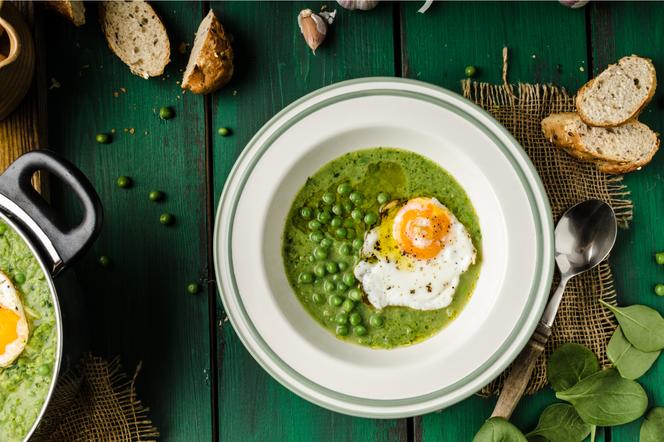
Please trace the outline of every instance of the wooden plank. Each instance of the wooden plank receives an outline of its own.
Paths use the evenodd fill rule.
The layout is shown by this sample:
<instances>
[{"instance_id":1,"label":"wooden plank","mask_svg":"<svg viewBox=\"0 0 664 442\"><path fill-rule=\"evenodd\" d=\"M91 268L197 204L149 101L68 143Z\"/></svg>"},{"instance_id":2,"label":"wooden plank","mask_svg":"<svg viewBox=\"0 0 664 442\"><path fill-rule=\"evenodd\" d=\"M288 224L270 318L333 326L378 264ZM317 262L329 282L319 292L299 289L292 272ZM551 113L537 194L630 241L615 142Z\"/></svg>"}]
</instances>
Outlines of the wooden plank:
<instances>
[{"instance_id":1,"label":"wooden plank","mask_svg":"<svg viewBox=\"0 0 664 442\"><path fill-rule=\"evenodd\" d=\"M252 135L275 113L297 98L324 85L350 78L374 75L393 75L395 70L392 30L392 4L382 4L372 12L348 11L340 9L333 1L327 3L330 8L337 8L337 18L326 40L314 56L304 43L296 22L298 11L308 5L296 3L272 3L214 2L212 6L225 27L234 37L236 68L235 77L225 89L212 97L212 124L215 201L219 196L226 177L236 158ZM284 440L346 441L351 440L406 440L406 421L357 419L327 411L294 395L271 378L249 355L220 311L218 364L219 368L219 432L223 440ZM230 127L234 134L226 139L216 134L219 127Z\"/></svg>"},{"instance_id":2,"label":"wooden plank","mask_svg":"<svg viewBox=\"0 0 664 442\"><path fill-rule=\"evenodd\" d=\"M464 76L464 68L470 64L477 68L476 80L498 83L502 83L502 47L509 47L509 82L552 82L575 91L588 78L585 21L584 10L569 10L554 2L443 2L434 4L426 14L416 14L419 4L405 4L402 8L402 55L404 76L434 83L460 93L460 81ZM434 413L415 419L416 440L437 441L470 440L494 408L495 398L487 399L474 396L440 413ZM512 419L518 427L526 431L534 428L542 410L555 399L548 389L536 395L524 398L518 407Z\"/></svg>"},{"instance_id":3,"label":"wooden plank","mask_svg":"<svg viewBox=\"0 0 664 442\"><path fill-rule=\"evenodd\" d=\"M147 81L131 74L126 66L111 53L99 29L96 4L87 2L87 24L78 29L54 15L48 17L46 35L55 36L47 42L49 76L61 85L49 91L49 103L51 146L79 165L96 186L105 208L105 225L94 248L76 268L78 280L88 295L93 352L109 357L120 355L129 372L140 360L144 363L138 381L138 395L151 410L150 414L165 440L208 441L212 438L212 400L210 361L210 313L205 293L193 296L186 292L189 281L205 282L208 278L204 101L202 97L182 93L178 84L187 56L178 51L179 42L192 43L202 12L200 3L157 3L153 6L163 18L171 40L171 62L165 76ZM71 215L77 210L68 193L54 184L54 198ZM133 178L134 186L126 191L115 186L115 181L120 174ZM176 216L176 224L168 228L159 224L161 212L170 212ZM95 143L95 134L114 130L112 143L104 145ZM148 191L161 189L167 196L159 205L148 201ZM176 116L167 122L158 118L160 106L172 106ZM102 269L97 263L98 255L108 255L114 262L110 269Z\"/></svg>"},{"instance_id":4,"label":"wooden plank","mask_svg":"<svg viewBox=\"0 0 664 442\"><path fill-rule=\"evenodd\" d=\"M664 281L664 269L654 262L654 252L664 250L664 228L662 224L662 196L664 192L664 154L658 153L651 164L639 171L626 175L625 180L631 192L631 197L634 203L634 219L629 230L619 232L617 243L612 255L612 265L617 287L619 304L626 305L638 303L648 305L664 313L664 301L653 294L653 286ZM664 14L664 4L656 2L634 3L628 2L592 3L591 14L593 67L596 74L625 55L638 54L652 59L658 72L664 72L664 41L662 37ZM664 361L661 357L652 369L639 380L648 393L651 406L664 406L664 388L661 382L664 371ZM659 133L664 133L664 110L663 101L664 93L660 87L653 101L639 119ZM638 441L639 422L613 428L611 432L611 440L617 442Z\"/></svg>"}]
</instances>

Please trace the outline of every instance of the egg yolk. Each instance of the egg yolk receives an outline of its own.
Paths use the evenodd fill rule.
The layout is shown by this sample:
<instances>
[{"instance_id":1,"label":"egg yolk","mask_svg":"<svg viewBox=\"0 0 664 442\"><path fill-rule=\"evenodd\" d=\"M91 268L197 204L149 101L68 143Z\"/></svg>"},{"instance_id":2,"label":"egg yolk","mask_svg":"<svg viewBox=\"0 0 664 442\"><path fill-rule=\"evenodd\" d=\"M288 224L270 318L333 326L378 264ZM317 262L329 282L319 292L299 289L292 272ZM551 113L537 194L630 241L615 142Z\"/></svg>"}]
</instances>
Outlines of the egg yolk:
<instances>
[{"instance_id":1,"label":"egg yolk","mask_svg":"<svg viewBox=\"0 0 664 442\"><path fill-rule=\"evenodd\" d=\"M402 207L397 215L394 226L394 235L400 248L406 253L421 259L431 259L438 255L444 246L444 239L449 230L451 222L447 210L428 198L414 198Z\"/></svg>"},{"instance_id":2,"label":"egg yolk","mask_svg":"<svg viewBox=\"0 0 664 442\"><path fill-rule=\"evenodd\" d=\"M20 319L20 316L13 311L5 308L0 308L0 354L4 353L7 345L17 340L18 337L17 332L17 326Z\"/></svg>"}]
</instances>

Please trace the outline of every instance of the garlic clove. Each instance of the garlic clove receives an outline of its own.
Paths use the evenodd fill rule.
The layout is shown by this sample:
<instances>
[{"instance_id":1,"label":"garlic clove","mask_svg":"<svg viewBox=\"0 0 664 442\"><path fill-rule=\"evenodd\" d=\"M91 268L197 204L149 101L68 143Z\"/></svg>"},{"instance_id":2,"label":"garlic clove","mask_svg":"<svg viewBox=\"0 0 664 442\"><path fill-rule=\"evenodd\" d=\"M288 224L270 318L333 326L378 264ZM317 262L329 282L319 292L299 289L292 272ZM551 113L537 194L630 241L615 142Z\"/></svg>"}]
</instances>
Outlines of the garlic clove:
<instances>
[{"instance_id":1,"label":"garlic clove","mask_svg":"<svg viewBox=\"0 0 664 442\"><path fill-rule=\"evenodd\" d=\"M320 46L326 37L327 27L327 21L309 9L305 9L300 12L298 16L298 24L305 41L315 55L315 50Z\"/></svg>"},{"instance_id":2,"label":"garlic clove","mask_svg":"<svg viewBox=\"0 0 664 442\"><path fill-rule=\"evenodd\" d=\"M376 7L379 1L375 0L337 0L337 3L344 8L348 10L370 10Z\"/></svg>"}]
</instances>

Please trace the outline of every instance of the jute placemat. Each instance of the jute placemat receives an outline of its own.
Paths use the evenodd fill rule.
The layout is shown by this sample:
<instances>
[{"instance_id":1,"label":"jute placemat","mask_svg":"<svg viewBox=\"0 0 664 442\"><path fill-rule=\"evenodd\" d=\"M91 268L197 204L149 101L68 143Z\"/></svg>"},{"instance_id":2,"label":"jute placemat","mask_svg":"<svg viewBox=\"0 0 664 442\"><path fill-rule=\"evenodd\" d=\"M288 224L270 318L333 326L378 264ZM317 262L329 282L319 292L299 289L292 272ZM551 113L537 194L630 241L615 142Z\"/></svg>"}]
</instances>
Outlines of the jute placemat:
<instances>
[{"instance_id":1,"label":"jute placemat","mask_svg":"<svg viewBox=\"0 0 664 442\"><path fill-rule=\"evenodd\" d=\"M99 357L87 356L81 363L77 372L70 372L60 379L46 413L37 433L31 438L31 442L51 442L116 441L120 442L153 441L159 437L159 432L147 415L149 410L137 399L135 388L136 378L140 370L140 363L131 379L123 373L118 357L109 362Z\"/></svg>"},{"instance_id":2,"label":"jute placemat","mask_svg":"<svg viewBox=\"0 0 664 442\"><path fill-rule=\"evenodd\" d=\"M598 171L593 166L576 160L554 146L543 136L540 124L541 120L553 112L575 111L574 97L555 86L536 84L499 85L473 82L465 79L462 83L463 95L489 112L516 138L532 161L541 178L547 193L555 221L567 209L578 202L591 198L603 199L614 208L620 227L626 228L632 217L632 203L629 198L629 191L623 183L622 176L607 175ZM568 284L545 352L539 359L526 392L530 395L547 385L546 362L552 351L563 343L574 342L582 344L594 351L603 366L610 365L605 350L608 341L616 326L612 316L599 305L598 298L615 305L616 294L609 264L605 261L592 271L574 278ZM498 394L509 368L501 376L481 390L482 395ZM503 79L506 80L506 52L504 58ZM557 275L553 288L558 285Z\"/></svg>"}]
</instances>

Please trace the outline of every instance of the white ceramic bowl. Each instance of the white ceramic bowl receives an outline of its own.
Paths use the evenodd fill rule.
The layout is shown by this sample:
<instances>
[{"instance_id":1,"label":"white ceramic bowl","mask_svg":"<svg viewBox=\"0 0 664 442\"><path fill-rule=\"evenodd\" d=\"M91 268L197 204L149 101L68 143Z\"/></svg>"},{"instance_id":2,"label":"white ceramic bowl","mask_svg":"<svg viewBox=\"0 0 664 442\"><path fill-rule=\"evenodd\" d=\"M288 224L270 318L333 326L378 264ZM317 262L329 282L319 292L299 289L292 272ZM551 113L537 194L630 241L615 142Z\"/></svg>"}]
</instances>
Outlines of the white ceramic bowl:
<instances>
[{"instance_id":1,"label":"white ceramic bowl","mask_svg":"<svg viewBox=\"0 0 664 442\"><path fill-rule=\"evenodd\" d=\"M518 354L531 335L544 308L553 274L553 227L548 201L539 177L520 146L505 129L480 108L452 92L424 83L396 78L368 78L339 83L314 92L293 103L268 122L247 145L228 178L217 212L214 240L215 271L223 304L234 328L250 353L272 376L295 393L326 408L353 415L386 418L417 415L449 406L476 392L497 376ZM483 263L476 290L456 320L436 335L417 345L389 350L376 350L340 341L310 317L287 282L281 255L281 239L288 210L307 177L331 160L349 151L380 146L411 150L438 163L458 180L469 196L479 217L483 239Z\"/></svg>"}]
</instances>

